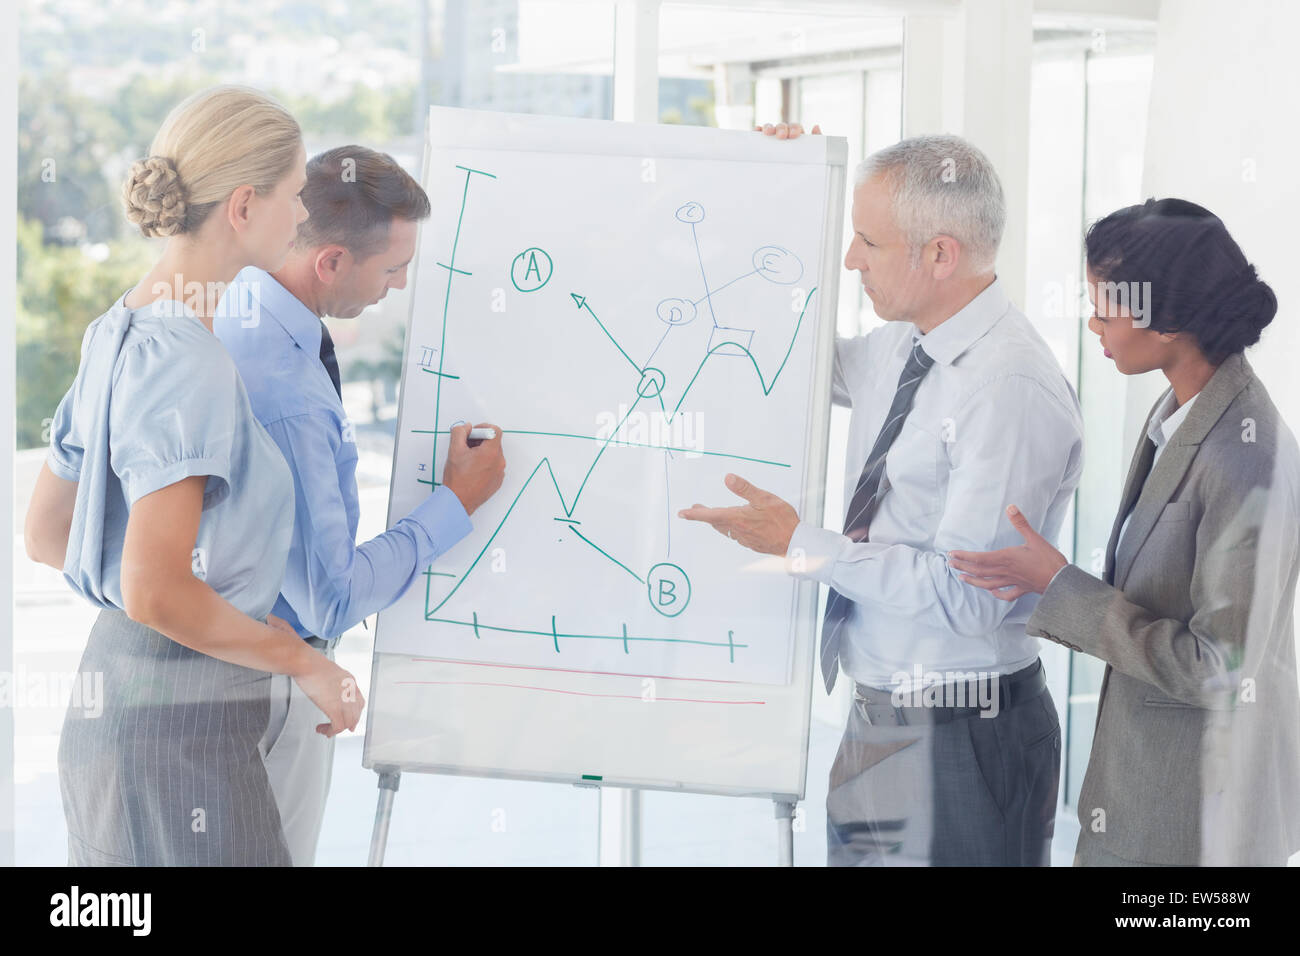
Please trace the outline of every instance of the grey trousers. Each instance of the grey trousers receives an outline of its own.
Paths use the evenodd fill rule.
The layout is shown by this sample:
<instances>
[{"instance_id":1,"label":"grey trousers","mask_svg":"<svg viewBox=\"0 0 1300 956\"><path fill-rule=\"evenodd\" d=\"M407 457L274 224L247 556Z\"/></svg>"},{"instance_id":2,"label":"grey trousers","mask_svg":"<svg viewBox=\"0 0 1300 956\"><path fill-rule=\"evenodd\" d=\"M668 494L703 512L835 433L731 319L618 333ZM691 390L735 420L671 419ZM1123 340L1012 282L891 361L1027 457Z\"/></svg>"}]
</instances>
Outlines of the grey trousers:
<instances>
[{"instance_id":1,"label":"grey trousers","mask_svg":"<svg viewBox=\"0 0 1300 956\"><path fill-rule=\"evenodd\" d=\"M968 716L944 723L885 726L868 724L856 700L831 771L827 803L828 865L941 866L947 865L1049 866L1059 781L1061 738L1059 723L1050 692L1044 692L992 717Z\"/></svg>"},{"instance_id":2,"label":"grey trousers","mask_svg":"<svg viewBox=\"0 0 1300 956\"><path fill-rule=\"evenodd\" d=\"M286 675L273 675L271 685L271 702L269 722L262 743L264 759L294 866L313 866L331 778L336 738L328 738L316 732L317 725L326 721L325 715L301 689L294 680ZM332 660L334 656L333 646L316 645Z\"/></svg>"},{"instance_id":3,"label":"grey trousers","mask_svg":"<svg viewBox=\"0 0 1300 956\"><path fill-rule=\"evenodd\" d=\"M104 610L94 624L79 668L82 675L103 674L103 710L97 715L74 705L67 711L58 749L59 778L68 832L70 866L289 865L290 857L258 744L266 728L271 674L223 662L188 648L114 610Z\"/></svg>"}]
</instances>

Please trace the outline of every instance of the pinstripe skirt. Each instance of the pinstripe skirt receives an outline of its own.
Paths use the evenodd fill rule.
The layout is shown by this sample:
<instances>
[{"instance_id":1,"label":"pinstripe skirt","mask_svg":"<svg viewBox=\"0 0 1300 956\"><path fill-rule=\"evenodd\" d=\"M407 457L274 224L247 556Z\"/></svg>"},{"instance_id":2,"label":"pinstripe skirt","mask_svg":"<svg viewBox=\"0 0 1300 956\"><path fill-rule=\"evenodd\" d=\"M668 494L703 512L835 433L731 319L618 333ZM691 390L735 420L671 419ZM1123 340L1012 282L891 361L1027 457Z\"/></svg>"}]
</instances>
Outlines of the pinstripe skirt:
<instances>
[{"instance_id":1,"label":"pinstripe skirt","mask_svg":"<svg viewBox=\"0 0 1300 956\"><path fill-rule=\"evenodd\" d=\"M215 659L182 645L114 610L103 610L92 629L80 666L81 686L94 686L102 673L102 707L89 708L75 698L66 715L58 751L59 776L69 840L69 866L291 865L290 856L258 743L267 731L271 675Z\"/></svg>"}]
</instances>

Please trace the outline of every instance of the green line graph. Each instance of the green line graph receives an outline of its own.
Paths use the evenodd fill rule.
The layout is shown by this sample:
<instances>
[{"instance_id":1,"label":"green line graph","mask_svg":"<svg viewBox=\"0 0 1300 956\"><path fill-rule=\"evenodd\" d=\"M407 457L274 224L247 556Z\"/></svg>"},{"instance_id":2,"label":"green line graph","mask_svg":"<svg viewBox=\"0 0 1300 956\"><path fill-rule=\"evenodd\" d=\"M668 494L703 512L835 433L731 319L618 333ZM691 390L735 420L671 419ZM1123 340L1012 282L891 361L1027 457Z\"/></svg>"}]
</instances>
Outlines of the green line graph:
<instances>
[{"instance_id":1,"label":"green line graph","mask_svg":"<svg viewBox=\"0 0 1300 956\"><path fill-rule=\"evenodd\" d=\"M485 630L506 634L551 638L558 646L558 640L615 641L624 643L624 653L630 653L629 643L645 643L691 645L707 647L726 648L730 651L733 664L735 650L748 648L748 644L734 641L734 631L728 631L728 639L711 641L685 638L671 638L629 635L624 623L622 634L615 635L557 631L554 615L552 618L552 628L548 630L538 630L490 625L485 624L478 620L477 612L473 612L471 621L430 616L425 619L430 622L463 626L472 628L477 638L480 631Z\"/></svg>"},{"instance_id":2,"label":"green line graph","mask_svg":"<svg viewBox=\"0 0 1300 956\"><path fill-rule=\"evenodd\" d=\"M532 435L596 441L607 441L611 444L650 448L666 451L679 451L685 453L728 458L784 468L790 468L791 464L773 460L722 452L704 450L682 446L671 446L611 437L605 438L574 433L568 433L518 429L502 429L504 434ZM450 434L450 429L409 429L410 434Z\"/></svg>"},{"instance_id":3,"label":"green line graph","mask_svg":"<svg viewBox=\"0 0 1300 956\"><path fill-rule=\"evenodd\" d=\"M768 380L749 345L727 339L707 349L669 413L664 399L665 375L659 368L636 362L582 293L569 292L577 309L586 313L637 375L634 400L607 436L507 428L506 433L598 442L598 446L570 501L561 486L548 455L538 461L469 565L459 575L433 571L432 565L426 570L424 621L471 628L477 640L485 630L502 635L550 638L556 653L561 653L561 637L566 641L619 641L627 654L637 643L678 644L727 649L730 662L734 663L736 650L749 646L735 641L734 630L728 630L726 641L629 634L626 622L618 635L560 631L552 613L549 630L486 625L475 610L468 620L438 614L469 578L497 539L535 478L545 469L565 517L553 517L577 538L647 588L652 607L668 618L680 614L689 600L690 580L679 566L660 561L643 576L581 530L574 515L586 487L610 444L661 450L667 455L675 451L790 468L790 463L714 450L705 450L616 438L643 399L656 400L667 424L672 422L712 358L718 355L748 358L764 397L770 395L790 359L817 287L813 287L804 297L778 366ZM449 261L435 263L447 273L437 370L425 367L421 370L436 376L433 429L408 429L409 433L431 435L430 468L436 469L438 440L451 429L435 427L441 423L441 391L443 379L459 380L444 368L453 281L473 274L455 265L473 177L478 174L496 180L495 174L458 165L466 173ZM755 255L755 268L710 291L695 226L699 219L683 219L683 209L703 216L702 208L692 202L678 210L678 219L689 222L706 294L700 300L690 300L690 317L683 320L674 312L665 320L670 324L655 349L655 353L674 326L694 319L694 306L705 300L716 332L753 334L753 330L733 329L718 324L712 296L748 277L758 275L782 284L790 284L781 269L789 270L789 263L773 266L759 255L771 250L790 256L778 247L762 247ZM433 577L454 578L451 588L439 599L432 594ZM655 603L655 587L673 599L675 611L662 610ZM421 483L437 487L437 480L417 479ZM540 287L525 289L514 283L521 293L535 292Z\"/></svg>"}]
</instances>

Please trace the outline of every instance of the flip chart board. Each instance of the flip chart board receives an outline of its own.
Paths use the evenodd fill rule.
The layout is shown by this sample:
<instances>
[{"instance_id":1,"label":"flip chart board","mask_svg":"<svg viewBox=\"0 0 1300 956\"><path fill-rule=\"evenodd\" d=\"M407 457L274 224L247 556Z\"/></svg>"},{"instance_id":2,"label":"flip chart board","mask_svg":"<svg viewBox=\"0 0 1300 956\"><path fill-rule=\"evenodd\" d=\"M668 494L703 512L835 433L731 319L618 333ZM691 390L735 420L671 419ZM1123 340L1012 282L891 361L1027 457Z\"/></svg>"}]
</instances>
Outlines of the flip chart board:
<instances>
[{"instance_id":1,"label":"flip chart board","mask_svg":"<svg viewBox=\"0 0 1300 956\"><path fill-rule=\"evenodd\" d=\"M779 495L816 521L822 509L846 143L817 135L787 143L736 131L505 114L434 107L430 114L423 181L434 208L421 227L407 337L390 503L390 524L405 515L442 480L450 427L460 420L501 426L507 467L503 487L472 515L473 532L429 566L402 600L379 615L364 762L371 767L734 793L802 796L817 589L786 574L782 557L759 555L677 512L693 503L742 504L722 483L731 472Z\"/></svg>"}]
</instances>

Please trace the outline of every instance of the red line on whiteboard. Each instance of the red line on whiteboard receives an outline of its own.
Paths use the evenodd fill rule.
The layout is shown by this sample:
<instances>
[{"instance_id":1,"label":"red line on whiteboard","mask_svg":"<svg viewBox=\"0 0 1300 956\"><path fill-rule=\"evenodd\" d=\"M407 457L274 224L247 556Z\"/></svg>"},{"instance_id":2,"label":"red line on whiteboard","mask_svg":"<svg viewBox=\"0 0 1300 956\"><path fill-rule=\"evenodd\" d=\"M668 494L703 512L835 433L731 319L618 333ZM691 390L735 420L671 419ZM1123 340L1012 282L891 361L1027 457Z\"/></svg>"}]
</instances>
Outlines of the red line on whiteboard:
<instances>
[{"instance_id":1,"label":"red line on whiteboard","mask_svg":"<svg viewBox=\"0 0 1300 956\"><path fill-rule=\"evenodd\" d=\"M529 685L522 685L506 683L466 681L396 681L397 684L490 686L533 690L579 696L644 700L640 695L605 694L575 691ZM687 702L718 704L732 704L765 705L767 701L757 700L718 700L687 698L656 697L652 701Z\"/></svg>"},{"instance_id":2,"label":"red line on whiteboard","mask_svg":"<svg viewBox=\"0 0 1300 956\"><path fill-rule=\"evenodd\" d=\"M741 684L746 682L729 680L680 677L670 677L662 675L644 674L629 674L621 672L609 672L590 670L544 667L465 661L450 659L419 657L412 657L411 661L462 664L469 666L492 667L598 675L606 676L649 677L654 679L731 684Z\"/></svg>"}]
</instances>

